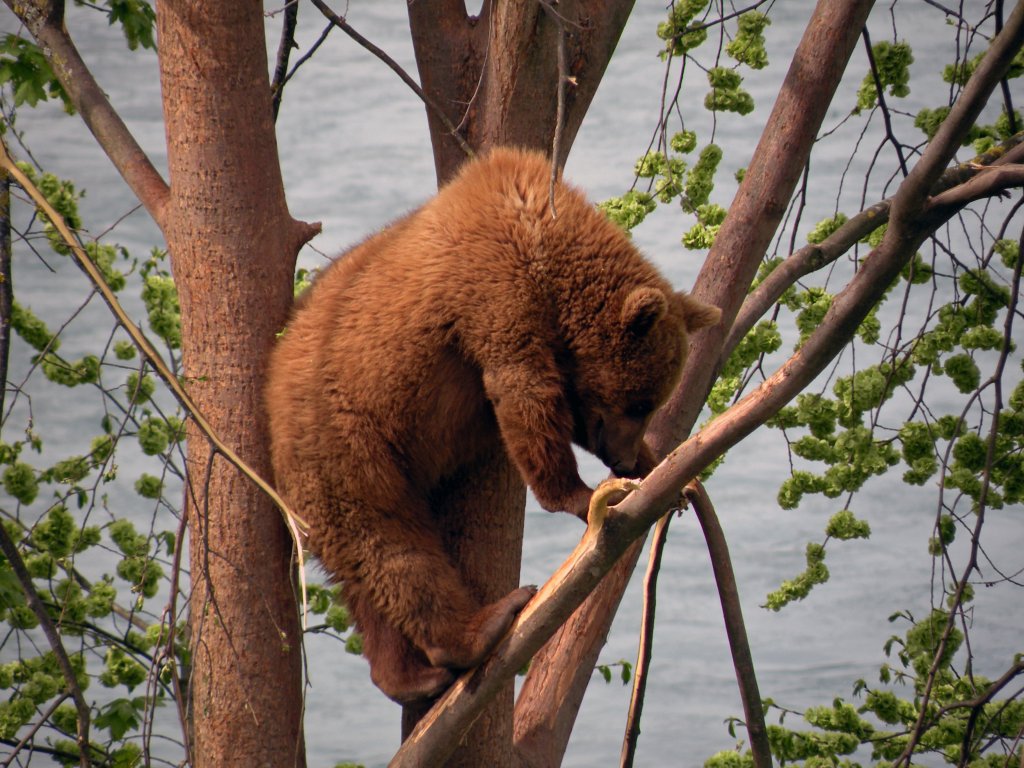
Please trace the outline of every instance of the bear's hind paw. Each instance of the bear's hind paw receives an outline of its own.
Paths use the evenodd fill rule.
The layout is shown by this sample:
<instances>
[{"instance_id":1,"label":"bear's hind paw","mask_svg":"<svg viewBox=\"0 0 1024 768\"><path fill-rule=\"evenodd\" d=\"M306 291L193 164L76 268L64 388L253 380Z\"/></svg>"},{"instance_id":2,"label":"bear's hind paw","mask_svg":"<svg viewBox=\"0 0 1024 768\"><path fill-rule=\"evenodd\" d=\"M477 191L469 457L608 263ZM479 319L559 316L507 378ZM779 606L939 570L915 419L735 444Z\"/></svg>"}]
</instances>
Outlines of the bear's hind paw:
<instances>
[{"instance_id":1,"label":"bear's hind paw","mask_svg":"<svg viewBox=\"0 0 1024 768\"><path fill-rule=\"evenodd\" d=\"M501 599L484 607L475 613L467 624L463 637L445 646L435 646L422 649L433 666L466 669L477 666L495 646L511 625L515 616L537 592L537 586L529 585L517 588Z\"/></svg>"}]
</instances>

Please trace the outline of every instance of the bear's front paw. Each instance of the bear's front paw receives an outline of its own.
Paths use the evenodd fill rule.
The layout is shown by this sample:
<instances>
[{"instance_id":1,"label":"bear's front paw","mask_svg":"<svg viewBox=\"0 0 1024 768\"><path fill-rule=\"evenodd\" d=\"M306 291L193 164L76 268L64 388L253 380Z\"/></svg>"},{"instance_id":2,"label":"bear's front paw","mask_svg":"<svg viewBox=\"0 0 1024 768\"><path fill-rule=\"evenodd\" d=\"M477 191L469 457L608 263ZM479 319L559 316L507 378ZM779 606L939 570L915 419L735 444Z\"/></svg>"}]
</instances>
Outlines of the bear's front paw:
<instances>
[{"instance_id":1,"label":"bear's front paw","mask_svg":"<svg viewBox=\"0 0 1024 768\"><path fill-rule=\"evenodd\" d=\"M588 487L581 484L578 488L566 495L550 496L537 489L533 489L537 500L545 510L552 512L567 512L576 516L586 522L590 501L593 491Z\"/></svg>"}]
</instances>

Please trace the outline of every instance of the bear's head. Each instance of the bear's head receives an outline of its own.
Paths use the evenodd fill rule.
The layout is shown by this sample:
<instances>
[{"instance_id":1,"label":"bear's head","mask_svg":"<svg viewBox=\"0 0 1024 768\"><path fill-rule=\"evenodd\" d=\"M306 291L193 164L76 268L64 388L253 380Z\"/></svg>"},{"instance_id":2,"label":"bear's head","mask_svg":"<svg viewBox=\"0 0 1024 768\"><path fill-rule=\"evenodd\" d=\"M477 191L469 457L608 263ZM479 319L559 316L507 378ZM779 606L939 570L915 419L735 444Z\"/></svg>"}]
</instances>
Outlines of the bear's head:
<instances>
[{"instance_id":1,"label":"bear's head","mask_svg":"<svg viewBox=\"0 0 1024 768\"><path fill-rule=\"evenodd\" d=\"M687 356L690 332L717 323L721 314L718 308L703 303L682 292L667 292L658 287L640 286L624 292L615 323L604 324L600 336L592 336L576 349L575 393L578 401L574 404L575 442L595 455L617 475L627 475L635 471L642 447L644 434L655 411L666 401L678 382Z\"/></svg>"}]
</instances>

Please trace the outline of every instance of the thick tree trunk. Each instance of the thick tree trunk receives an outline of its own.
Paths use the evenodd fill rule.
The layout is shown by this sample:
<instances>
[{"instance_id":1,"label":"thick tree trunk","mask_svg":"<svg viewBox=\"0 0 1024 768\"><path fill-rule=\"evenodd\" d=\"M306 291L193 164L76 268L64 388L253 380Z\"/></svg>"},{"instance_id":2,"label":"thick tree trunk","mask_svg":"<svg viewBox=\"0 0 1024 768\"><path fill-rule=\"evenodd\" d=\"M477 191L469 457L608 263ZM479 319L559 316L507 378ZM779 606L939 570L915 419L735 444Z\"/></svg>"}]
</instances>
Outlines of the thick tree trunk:
<instances>
[{"instance_id":1,"label":"thick tree trunk","mask_svg":"<svg viewBox=\"0 0 1024 768\"><path fill-rule=\"evenodd\" d=\"M290 306L295 254L312 230L290 218L285 202L271 111L261 3L255 0L213 4L190 0L163 0L157 7L161 79L170 172L170 195L164 229L181 304L184 372L190 393L218 432L258 473L270 474L261 393L266 356ZM189 430L187 504L191 542L193 668L191 682L192 766L303 766L301 639L292 580L291 541L279 513L254 485L223 460L212 456L206 440L195 430Z\"/></svg>"},{"instance_id":2,"label":"thick tree trunk","mask_svg":"<svg viewBox=\"0 0 1024 768\"><path fill-rule=\"evenodd\" d=\"M633 0L563 0L557 7L561 23L538 3L484 3L479 18L468 17L461 1L447 1L409 4L410 22L422 86L477 152L505 144L529 147L551 153L557 125L559 73L558 48L560 36L565 35L568 75L575 78L576 86L566 88L558 165L562 166L633 5ZM525 490L517 471L504 456L498 456L473 476L479 479L451 494L440 507L447 537L460 568L483 600L494 600L518 586L522 545ZM511 681L475 724L446 766L511 766L517 763L513 751L513 686ZM467 156L436 115L427 110L439 184L452 177ZM424 713L420 708L406 708L403 713L403 739Z\"/></svg>"}]
</instances>

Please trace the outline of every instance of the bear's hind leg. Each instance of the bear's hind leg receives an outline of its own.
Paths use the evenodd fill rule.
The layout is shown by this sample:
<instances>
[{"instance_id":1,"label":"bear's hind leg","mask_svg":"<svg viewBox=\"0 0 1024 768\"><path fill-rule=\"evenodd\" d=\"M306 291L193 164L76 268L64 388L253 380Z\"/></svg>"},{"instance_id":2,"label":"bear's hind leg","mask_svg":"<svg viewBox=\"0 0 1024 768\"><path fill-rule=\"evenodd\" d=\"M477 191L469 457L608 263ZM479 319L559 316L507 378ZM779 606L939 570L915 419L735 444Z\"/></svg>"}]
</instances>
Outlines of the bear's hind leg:
<instances>
[{"instance_id":1,"label":"bear's hind leg","mask_svg":"<svg viewBox=\"0 0 1024 768\"><path fill-rule=\"evenodd\" d=\"M461 669L475 667L506 632L518 612L536 592L535 587L521 587L489 605L481 607L451 562L427 510L410 500L403 508L404 515L377 514L371 522L365 519L358 533L364 557L360 565L359 579L366 598L386 622L411 641L433 665Z\"/></svg>"},{"instance_id":2,"label":"bear's hind leg","mask_svg":"<svg viewBox=\"0 0 1024 768\"><path fill-rule=\"evenodd\" d=\"M350 585L345 588L346 602L353 614L357 627L363 636L363 653L369 663L371 679L376 686L391 699L402 705L437 697L451 685L454 676L448 669L431 665L422 652L418 649L371 606L360 595L361 590Z\"/></svg>"}]
</instances>

